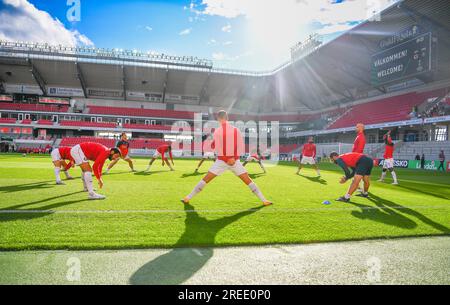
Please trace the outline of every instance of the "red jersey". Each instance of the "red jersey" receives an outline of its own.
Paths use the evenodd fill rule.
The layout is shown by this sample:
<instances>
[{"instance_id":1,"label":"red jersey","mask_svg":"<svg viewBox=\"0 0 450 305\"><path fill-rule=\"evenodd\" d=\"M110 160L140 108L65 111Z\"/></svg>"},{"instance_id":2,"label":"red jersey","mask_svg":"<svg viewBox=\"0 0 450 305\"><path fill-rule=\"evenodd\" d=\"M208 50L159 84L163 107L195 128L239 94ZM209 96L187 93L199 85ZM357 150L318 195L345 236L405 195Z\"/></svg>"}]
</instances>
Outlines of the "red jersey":
<instances>
[{"instance_id":1,"label":"red jersey","mask_svg":"<svg viewBox=\"0 0 450 305\"><path fill-rule=\"evenodd\" d=\"M364 154L360 153L347 153L339 156L339 159L341 159L347 167L355 168L357 163L360 159L360 158L364 156Z\"/></svg>"},{"instance_id":2,"label":"red jersey","mask_svg":"<svg viewBox=\"0 0 450 305\"><path fill-rule=\"evenodd\" d=\"M240 156L244 153L245 149L244 141L241 133L238 128L236 128L230 125L229 122L223 122L220 127L215 130L214 134L215 150L219 160L227 162L231 159L238 160Z\"/></svg>"},{"instance_id":3,"label":"red jersey","mask_svg":"<svg viewBox=\"0 0 450 305\"><path fill-rule=\"evenodd\" d=\"M129 148L129 143L128 141L120 140L117 144L116 146L121 152L123 158L126 158L124 157L128 156Z\"/></svg>"},{"instance_id":4,"label":"red jersey","mask_svg":"<svg viewBox=\"0 0 450 305\"><path fill-rule=\"evenodd\" d=\"M393 158L394 148L394 144L390 136L389 136L385 138L385 144L386 144L385 148L384 159L389 159Z\"/></svg>"},{"instance_id":5,"label":"red jersey","mask_svg":"<svg viewBox=\"0 0 450 305\"><path fill-rule=\"evenodd\" d=\"M207 140L203 142L202 149L204 153L207 152L214 152L214 143L215 145L214 141L208 140Z\"/></svg>"},{"instance_id":6,"label":"red jersey","mask_svg":"<svg viewBox=\"0 0 450 305\"><path fill-rule=\"evenodd\" d=\"M71 155L71 147L60 147L58 149L62 160L69 160L69 161L68 165L66 162L62 161L63 164L66 171L70 169L73 166L74 162L74 161Z\"/></svg>"},{"instance_id":7,"label":"red jersey","mask_svg":"<svg viewBox=\"0 0 450 305\"><path fill-rule=\"evenodd\" d=\"M355 140L353 145L352 152L357 153L363 153L365 147L366 141L365 137L364 132L359 132Z\"/></svg>"},{"instance_id":8,"label":"red jersey","mask_svg":"<svg viewBox=\"0 0 450 305\"><path fill-rule=\"evenodd\" d=\"M313 143L305 143L302 150L302 155L306 157L311 157L315 158L316 156L316 145Z\"/></svg>"},{"instance_id":9,"label":"red jersey","mask_svg":"<svg viewBox=\"0 0 450 305\"><path fill-rule=\"evenodd\" d=\"M80 144L81 149L88 160L94 161L93 168L94 173L97 179L101 178L103 166L106 160L110 155L110 149L101 144L97 143L90 142L86 142Z\"/></svg>"},{"instance_id":10,"label":"red jersey","mask_svg":"<svg viewBox=\"0 0 450 305\"><path fill-rule=\"evenodd\" d=\"M170 145L162 145L157 148L157 151L161 154L163 162L166 158L165 159L165 154L168 150L169 151L169 156L173 163L173 158L171 149L170 152L169 149Z\"/></svg>"}]
</instances>

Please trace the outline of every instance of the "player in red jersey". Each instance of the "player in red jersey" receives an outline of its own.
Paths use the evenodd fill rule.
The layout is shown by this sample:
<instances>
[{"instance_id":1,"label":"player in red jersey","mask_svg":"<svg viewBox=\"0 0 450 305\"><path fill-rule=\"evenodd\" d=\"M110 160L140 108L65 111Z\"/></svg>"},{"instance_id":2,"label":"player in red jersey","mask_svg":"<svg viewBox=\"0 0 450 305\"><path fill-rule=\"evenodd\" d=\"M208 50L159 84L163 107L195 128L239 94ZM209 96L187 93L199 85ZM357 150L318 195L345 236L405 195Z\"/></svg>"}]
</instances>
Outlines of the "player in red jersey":
<instances>
[{"instance_id":1,"label":"player in red jersey","mask_svg":"<svg viewBox=\"0 0 450 305\"><path fill-rule=\"evenodd\" d=\"M197 167L194 172L197 173L199 169L204 162L205 161L211 159L215 159L214 146L214 142L211 138L207 140L205 140L202 144L202 149L203 153L202 158L199 163Z\"/></svg>"},{"instance_id":2,"label":"player in red jersey","mask_svg":"<svg viewBox=\"0 0 450 305\"><path fill-rule=\"evenodd\" d=\"M336 201L349 202L351 196L357 189L360 182L363 181L364 183L364 189L362 193L358 196L367 198L370 185L370 177L373 166L373 160L365 155L360 153L348 153L340 155L333 151L330 155L330 159L344 170L345 175L340 179L340 183L343 184L350 179L354 178L351 184L347 193L343 196L337 199ZM351 173L349 169L353 169Z\"/></svg>"},{"instance_id":3,"label":"player in red jersey","mask_svg":"<svg viewBox=\"0 0 450 305\"><path fill-rule=\"evenodd\" d=\"M112 148L110 149L100 144L91 142L87 142L74 146L71 150L71 155L74 160L76 165L81 167L82 173L82 180L86 191L88 191L89 199L105 199L106 197L94 192L93 185L92 172L94 172L99 184L100 190L104 184L102 178L101 178L103 166L107 158L111 161L115 160L121 157L121 151L117 148ZM92 167L90 166L89 161L95 161Z\"/></svg>"},{"instance_id":4,"label":"player in red jersey","mask_svg":"<svg viewBox=\"0 0 450 305\"><path fill-rule=\"evenodd\" d=\"M206 176L194 187L193 191L182 200L183 203L188 204L195 195L202 191L204 187L216 177L220 175L227 170L231 171L243 181L258 198L262 201L265 206L273 204L265 198L257 186L249 176L239 159L240 156L244 153L245 147L244 141L241 132L236 128L232 126L228 123L228 116L227 112L222 110L218 114L218 121L220 127L215 130L214 134L215 150L218 157L213 166L209 170Z\"/></svg>"},{"instance_id":5,"label":"player in red jersey","mask_svg":"<svg viewBox=\"0 0 450 305\"><path fill-rule=\"evenodd\" d=\"M116 147L120 150L121 154L121 158L127 162L128 162L130 168L132 172L135 172L132 159L129 156L129 144L128 139L126 133L122 133L121 135L121 139L116 145ZM108 174L111 169L116 165L119 160L120 159L118 159L111 161L106 171L105 170L105 174Z\"/></svg>"},{"instance_id":6,"label":"player in red jersey","mask_svg":"<svg viewBox=\"0 0 450 305\"><path fill-rule=\"evenodd\" d=\"M394 170L394 161L393 157L394 149L394 144L391 137L391 131L388 131L388 132L383 138L385 142L385 152L383 158L384 158L383 163L383 168L381 178L377 181L382 182L383 182L385 178L387 172L388 170L391 174L393 179L393 185L398 185L398 183L397 176Z\"/></svg>"},{"instance_id":7,"label":"player in red jersey","mask_svg":"<svg viewBox=\"0 0 450 305\"><path fill-rule=\"evenodd\" d=\"M67 179L70 180L74 178L67 171L73 166L74 162L73 158L71 157L70 152L71 148L69 147L61 147L52 150L51 155L52 161L54 165L54 171L56 179L56 183L57 185L61 185L65 184L61 181L60 174L61 168L63 168L63 171ZM69 163L66 163L65 160L69 161Z\"/></svg>"},{"instance_id":8,"label":"player in red jersey","mask_svg":"<svg viewBox=\"0 0 450 305\"><path fill-rule=\"evenodd\" d=\"M314 143L313 137L308 137L308 142L304 144L302 151L302 158L300 162L297 161L299 164L297 175L299 174L303 164L311 164L316 171L319 178L321 176L320 171L317 165L315 160L316 156L316 146Z\"/></svg>"},{"instance_id":9,"label":"player in red jersey","mask_svg":"<svg viewBox=\"0 0 450 305\"><path fill-rule=\"evenodd\" d=\"M174 171L173 167L172 167L167 158L164 154L168 153L170 158L173 166L174 164L172 153L172 148L170 144L166 144L168 145L162 145L157 148L146 170L146 172L150 171L151 166L156 159L160 156L161 156L162 160L162 166L164 166L164 164L167 164L171 171Z\"/></svg>"},{"instance_id":10,"label":"player in red jersey","mask_svg":"<svg viewBox=\"0 0 450 305\"><path fill-rule=\"evenodd\" d=\"M357 135L354 142L352 149L352 152L357 153L364 153L365 145L366 145L365 130L365 125L361 123L356 124L356 131ZM364 190L362 183L363 182L361 182L358 187L358 188L362 193Z\"/></svg>"},{"instance_id":11,"label":"player in red jersey","mask_svg":"<svg viewBox=\"0 0 450 305\"><path fill-rule=\"evenodd\" d=\"M364 124L360 123L359 122L356 126L356 131L357 135L354 142L352 150L352 152L357 153L364 153L364 149L366 144L365 132L364 134L365 127Z\"/></svg>"},{"instance_id":12,"label":"player in red jersey","mask_svg":"<svg viewBox=\"0 0 450 305\"><path fill-rule=\"evenodd\" d=\"M251 154L248 156L243 164L244 168L249 162L253 162L253 161L257 162L260 166L264 173L266 173L266 170L262 162L263 156L260 154L259 149L258 149L256 153Z\"/></svg>"}]
</instances>

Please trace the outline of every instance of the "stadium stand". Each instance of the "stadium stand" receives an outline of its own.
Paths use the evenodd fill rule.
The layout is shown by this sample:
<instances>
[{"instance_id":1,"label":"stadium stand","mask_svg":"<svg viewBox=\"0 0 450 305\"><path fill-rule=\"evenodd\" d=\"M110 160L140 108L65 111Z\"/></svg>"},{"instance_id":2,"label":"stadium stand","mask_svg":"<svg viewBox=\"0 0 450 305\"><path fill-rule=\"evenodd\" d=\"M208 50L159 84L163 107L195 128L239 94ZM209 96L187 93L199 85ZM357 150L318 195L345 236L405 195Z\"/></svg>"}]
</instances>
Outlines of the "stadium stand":
<instances>
[{"instance_id":1,"label":"stadium stand","mask_svg":"<svg viewBox=\"0 0 450 305\"><path fill-rule=\"evenodd\" d=\"M48 120L38 120L37 123L39 125L53 125L54 123L52 121Z\"/></svg>"},{"instance_id":2,"label":"stadium stand","mask_svg":"<svg viewBox=\"0 0 450 305\"><path fill-rule=\"evenodd\" d=\"M85 142L92 142L99 143L108 147L114 147L116 142L114 139L109 139L93 137L65 137L67 138L63 138L59 146L63 146L72 147L78 144Z\"/></svg>"},{"instance_id":3,"label":"stadium stand","mask_svg":"<svg viewBox=\"0 0 450 305\"><path fill-rule=\"evenodd\" d=\"M92 105L88 106L90 114L113 115L125 116L136 117L149 117L162 118L185 119L194 119L194 112L183 111L165 110L146 109L134 108L108 107L102 106L97 106Z\"/></svg>"},{"instance_id":4,"label":"stadium stand","mask_svg":"<svg viewBox=\"0 0 450 305\"><path fill-rule=\"evenodd\" d=\"M130 129L134 129L153 130L171 130L171 126L165 125L154 125L136 124L123 124L123 128Z\"/></svg>"},{"instance_id":5,"label":"stadium stand","mask_svg":"<svg viewBox=\"0 0 450 305\"><path fill-rule=\"evenodd\" d=\"M13 118L0 118L0 123L7 124L16 124L17 120Z\"/></svg>"},{"instance_id":6,"label":"stadium stand","mask_svg":"<svg viewBox=\"0 0 450 305\"><path fill-rule=\"evenodd\" d=\"M348 112L327 128L330 129L334 129L348 127L355 125L364 117L364 121L366 125L379 123L399 121L410 119L410 114L413 108L424 102L429 98L439 96L445 94L445 90L442 89L424 93L411 93L382 99L377 101L356 105Z\"/></svg>"},{"instance_id":7,"label":"stadium stand","mask_svg":"<svg viewBox=\"0 0 450 305\"><path fill-rule=\"evenodd\" d=\"M34 104L11 103L0 103L0 110L5 110L26 111L47 112L62 112L60 113L68 112L69 108L68 106L56 106L52 105Z\"/></svg>"},{"instance_id":8,"label":"stadium stand","mask_svg":"<svg viewBox=\"0 0 450 305\"><path fill-rule=\"evenodd\" d=\"M28 125L32 123L32 120L28 119L24 120L23 121L22 119L21 124L24 124Z\"/></svg>"},{"instance_id":9,"label":"stadium stand","mask_svg":"<svg viewBox=\"0 0 450 305\"><path fill-rule=\"evenodd\" d=\"M94 122L74 121L61 121L60 124L62 126L66 126L85 127L104 128L115 128L118 126L114 123L98 122Z\"/></svg>"}]
</instances>

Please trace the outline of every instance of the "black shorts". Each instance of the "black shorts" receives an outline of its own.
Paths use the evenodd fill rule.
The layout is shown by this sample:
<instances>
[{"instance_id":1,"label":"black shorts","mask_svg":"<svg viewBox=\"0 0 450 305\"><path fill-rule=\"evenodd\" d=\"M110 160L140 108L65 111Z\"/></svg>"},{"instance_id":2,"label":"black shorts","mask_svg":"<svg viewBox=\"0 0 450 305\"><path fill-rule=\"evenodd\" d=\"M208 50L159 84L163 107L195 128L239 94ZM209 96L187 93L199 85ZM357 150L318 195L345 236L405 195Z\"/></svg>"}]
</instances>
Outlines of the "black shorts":
<instances>
[{"instance_id":1,"label":"black shorts","mask_svg":"<svg viewBox=\"0 0 450 305\"><path fill-rule=\"evenodd\" d=\"M366 156L362 156L358 161L356 165L355 171L355 175L368 176L370 177L373 166L373 160L370 158Z\"/></svg>"}]
</instances>

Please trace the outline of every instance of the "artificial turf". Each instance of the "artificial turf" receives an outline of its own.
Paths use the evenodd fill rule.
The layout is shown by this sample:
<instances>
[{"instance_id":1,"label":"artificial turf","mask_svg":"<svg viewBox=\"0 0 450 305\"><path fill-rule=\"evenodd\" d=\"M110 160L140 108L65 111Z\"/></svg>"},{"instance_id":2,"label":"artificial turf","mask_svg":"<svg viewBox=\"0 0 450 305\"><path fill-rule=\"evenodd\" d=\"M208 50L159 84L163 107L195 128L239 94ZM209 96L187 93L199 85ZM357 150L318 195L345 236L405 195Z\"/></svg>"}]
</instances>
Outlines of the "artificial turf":
<instances>
[{"instance_id":1,"label":"artificial turf","mask_svg":"<svg viewBox=\"0 0 450 305\"><path fill-rule=\"evenodd\" d=\"M312 169L304 169L301 175L295 175L296 168L287 162L268 169L268 173L264 175L256 163L246 166L265 196L274 202L273 206L262 208L259 201L241 181L229 172L217 178L192 200L191 205L184 206L179 200L190 192L212 163L205 162L198 175L193 174L197 160L175 160L175 172L171 172L158 161L154 164L150 173L130 173L126 162L120 161L109 175L104 176L105 186L99 193L106 195L108 199L100 201L89 201L83 191L78 169L71 169L72 175L78 178L61 186L55 185L52 164L49 156L0 155L0 250L46 249L103 249L202 246L214 246L310 242L450 234L450 174L437 172L402 169L397 169L400 185L396 186L390 185L390 177L383 183L376 182L380 174L379 168L373 171L370 199L353 197L351 204L333 201L345 192L348 186L337 183L342 174L336 166L331 164L321 164L323 178L317 179ZM135 159L136 170L146 169L147 159ZM330 205L321 204L326 200L332 201ZM36 210L45 211L40 213L29 213Z\"/></svg>"}]
</instances>

